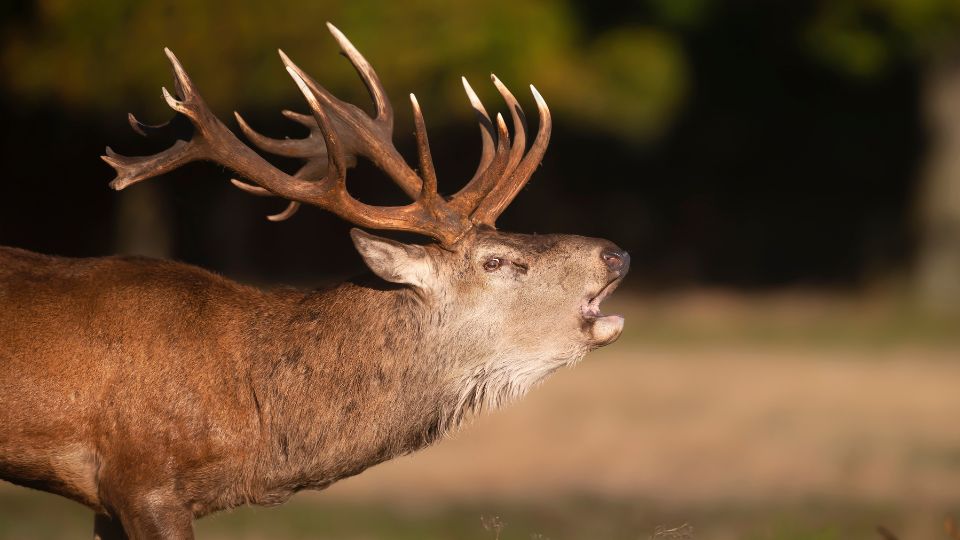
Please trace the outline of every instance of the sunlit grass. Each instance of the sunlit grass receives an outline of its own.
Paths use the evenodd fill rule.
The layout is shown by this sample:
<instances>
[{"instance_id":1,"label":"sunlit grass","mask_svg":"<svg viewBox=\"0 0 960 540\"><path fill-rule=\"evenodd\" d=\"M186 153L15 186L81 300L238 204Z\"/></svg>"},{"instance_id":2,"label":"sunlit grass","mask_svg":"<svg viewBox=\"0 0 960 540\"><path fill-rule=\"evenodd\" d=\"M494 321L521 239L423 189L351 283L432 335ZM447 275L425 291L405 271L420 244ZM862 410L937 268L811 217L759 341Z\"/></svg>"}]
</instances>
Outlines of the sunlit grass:
<instances>
[{"instance_id":1,"label":"sunlit grass","mask_svg":"<svg viewBox=\"0 0 960 540\"><path fill-rule=\"evenodd\" d=\"M327 502L322 494L299 495L286 504L275 508L240 508L199 520L195 527L199 539L299 539L316 538L354 540L378 539L401 540L495 540L545 539L556 540L607 540L661 538L780 540L877 540L876 528L881 525L892 531L911 530L936 531L945 513L932 509L910 511L872 504L836 500L798 501L772 501L768 504L741 504L718 502L712 506L672 506L641 500L604 500L593 498L549 498L539 502L474 502L448 505L411 506L404 504ZM92 514L77 504L47 494L6 486L0 487L0 538L51 540L86 537L92 528ZM676 531L672 535L655 531Z\"/></svg>"}]
</instances>

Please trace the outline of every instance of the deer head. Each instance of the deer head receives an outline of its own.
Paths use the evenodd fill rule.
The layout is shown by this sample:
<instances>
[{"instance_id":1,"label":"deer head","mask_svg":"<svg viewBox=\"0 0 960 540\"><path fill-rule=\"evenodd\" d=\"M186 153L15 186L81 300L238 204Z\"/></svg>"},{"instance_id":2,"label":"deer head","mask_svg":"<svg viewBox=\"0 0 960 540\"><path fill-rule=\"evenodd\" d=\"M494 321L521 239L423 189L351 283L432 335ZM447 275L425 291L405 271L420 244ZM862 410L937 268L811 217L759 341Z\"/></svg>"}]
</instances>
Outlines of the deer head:
<instances>
[{"instance_id":1,"label":"deer head","mask_svg":"<svg viewBox=\"0 0 960 540\"><path fill-rule=\"evenodd\" d=\"M166 49L174 73L176 97L164 89L162 94L170 107L193 123L194 136L150 157L126 157L108 150L103 159L119 173L110 186L119 190L195 160L211 160L233 170L248 181L230 180L236 187L255 195L282 197L290 201L284 211L267 217L274 222L288 219L305 203L324 208L363 228L419 233L435 240L427 245L405 244L353 229L353 241L367 265L378 277L409 289L432 321L433 340L458 344L439 353L458 368L451 371L464 392L459 408L492 405L519 394L557 368L580 358L589 350L612 342L622 333L623 317L601 315L598 304L621 282L629 267L629 255L608 241L568 235L525 235L496 231L496 220L527 182L545 154L551 131L551 116L546 103L534 87L530 87L539 111L539 129L528 150L525 116L516 98L497 77L491 79L510 110L513 137L500 113L493 120L464 77L463 86L479 120L482 152L476 172L460 191L449 197L440 196L422 112L414 95L410 94L419 158L419 175L405 162L392 144L394 112L374 69L338 29L328 23L329 30L366 85L376 108L373 116L333 96L280 51L284 65L308 103L312 116L284 111L285 116L310 128L308 138L276 140L257 133L237 114L240 129L251 142L265 152L305 160L301 168L291 175L277 169L241 141L209 110L177 58ZM370 206L353 198L346 189L346 171L362 155L388 175L414 201L404 206L384 207ZM166 127L144 125L129 115L132 128L145 135Z\"/></svg>"},{"instance_id":2,"label":"deer head","mask_svg":"<svg viewBox=\"0 0 960 540\"><path fill-rule=\"evenodd\" d=\"M479 227L452 246L430 245L408 245L374 236L354 228L353 240L368 266L383 279L412 288L430 315L429 341L438 343L434 355L446 363L442 370L450 375L449 387L456 389L457 397L443 412L445 427L456 426L467 413L498 407L517 399L555 370L580 360L589 350L614 342L623 330L622 316L600 314L599 305L621 282L629 267L629 256L610 242L571 235L523 235Z\"/></svg>"}]
</instances>

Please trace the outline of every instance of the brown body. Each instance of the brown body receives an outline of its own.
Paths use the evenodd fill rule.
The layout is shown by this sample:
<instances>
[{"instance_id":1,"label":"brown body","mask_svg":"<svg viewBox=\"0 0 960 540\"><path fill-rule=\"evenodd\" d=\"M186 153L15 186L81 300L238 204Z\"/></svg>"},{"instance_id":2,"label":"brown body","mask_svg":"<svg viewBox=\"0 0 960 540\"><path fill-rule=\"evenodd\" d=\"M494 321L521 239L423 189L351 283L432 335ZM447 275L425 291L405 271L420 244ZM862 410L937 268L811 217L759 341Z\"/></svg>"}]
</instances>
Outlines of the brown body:
<instances>
[{"instance_id":1,"label":"brown body","mask_svg":"<svg viewBox=\"0 0 960 540\"><path fill-rule=\"evenodd\" d=\"M410 231L434 237L436 243L408 245L353 229L353 243L374 275L321 291L259 290L185 264L137 258L65 259L0 246L0 479L64 495L94 509L96 538L191 538L193 518L241 504L278 504L300 489L320 489L392 457L419 449L456 426L469 414L515 400L558 368L579 361L588 351L616 340L623 328L623 317L601 315L599 305L628 273L629 256L610 242L571 235L524 235L495 231L494 222L539 165L550 132L549 111L534 89L542 121L528 152L523 117L515 98L494 78L512 113L514 142L498 114L495 128L473 92L465 85L480 119L483 150L477 173L455 196L439 196L419 104L413 102L422 177L409 168L390 143L393 113L373 70L340 32L330 29L369 87L378 112L374 118L330 95L284 56L287 69L307 99L314 116L287 115L315 126L307 140L271 140L240 123L247 136L265 150L307 160L294 176L274 168L238 140L206 107L192 82L170 51L179 100L164 91L168 104L194 125L194 137L148 157L104 156L119 173L112 186L121 189L196 159L209 159L228 166L256 184L233 183L255 194L284 196L293 202L272 220L288 219L303 202L326 208L364 227ZM353 199L345 189L345 172L359 154L373 161L415 200L405 207L371 207ZM146 126L130 119L142 134L164 131L162 126Z\"/></svg>"},{"instance_id":2,"label":"brown body","mask_svg":"<svg viewBox=\"0 0 960 540\"><path fill-rule=\"evenodd\" d=\"M197 516L243 503L276 504L301 488L322 487L386 459L421 447L438 435L443 388L412 336L424 324L408 289L346 283L326 292L260 291L183 264L133 258L63 259L0 247L0 303L5 309L0 331L0 477L60 493L104 513L129 496L127 490L169 490Z\"/></svg>"},{"instance_id":3,"label":"brown body","mask_svg":"<svg viewBox=\"0 0 960 540\"><path fill-rule=\"evenodd\" d=\"M432 255L435 268L458 276L457 283L435 283L445 294L387 283L373 276L320 291L258 290L186 264L136 258L67 259L0 247L0 401L0 478L70 497L146 536L165 536L210 512L243 504L278 504L300 489L324 487L382 461L421 448L458 423L468 413L512 400L551 373L619 335L598 335L576 309L591 296L573 297L567 317L557 317L555 302L537 301L536 295L577 283L581 290L596 282L594 299L625 273L604 267L600 254L612 244L580 237L511 235L492 232L472 235L467 241L479 262L490 258L484 249L496 249L527 269L502 277L504 289L491 307L488 290L477 289L475 265L438 249ZM534 291L523 287L523 279L555 279L568 269L550 262L586 252L596 263L574 279ZM154 521L158 513L175 519Z\"/></svg>"}]
</instances>

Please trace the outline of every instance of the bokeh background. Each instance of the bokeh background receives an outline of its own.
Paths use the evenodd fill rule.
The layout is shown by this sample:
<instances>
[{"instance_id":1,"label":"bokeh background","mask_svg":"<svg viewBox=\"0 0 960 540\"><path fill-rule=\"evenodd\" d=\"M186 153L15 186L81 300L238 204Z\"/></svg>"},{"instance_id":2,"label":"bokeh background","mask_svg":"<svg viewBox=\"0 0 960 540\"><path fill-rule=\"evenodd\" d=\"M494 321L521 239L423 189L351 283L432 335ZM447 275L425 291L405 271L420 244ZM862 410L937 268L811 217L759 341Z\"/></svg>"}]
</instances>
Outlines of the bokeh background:
<instances>
[{"instance_id":1,"label":"bokeh background","mask_svg":"<svg viewBox=\"0 0 960 540\"><path fill-rule=\"evenodd\" d=\"M526 85L534 82L552 108L555 132L543 165L498 224L524 232L566 232L607 237L632 252L634 270L607 310L628 315L624 338L554 378L514 407L485 417L433 449L374 468L319 494L303 494L279 509L240 509L198 522L202 538L661 538L838 539L883 538L878 525L900 538L948 538L943 521L960 510L960 58L960 4L953 0L722 1L718 0L355 1L261 1L9 0L0 4L1 243L71 257L131 253L184 260L251 283L316 286L362 270L342 221L310 207L280 225L262 219L284 203L247 196L228 185L229 171L203 162L118 193L106 188L114 173L97 158L108 143L121 154L152 154L173 141L141 139L126 126L126 111L154 124L170 117L158 89L172 84L162 46L175 51L215 112L233 128L233 109L266 135L300 137L306 130L280 117L280 109L307 110L274 51L279 47L336 94L362 105L367 94L322 24L336 23L375 65L398 110L396 145L415 161L406 92L415 92L424 108L443 192L454 192L472 173L480 154L477 127L458 78L465 74L491 110L504 109L487 75L493 71L534 111ZM0 538L75 538L90 531L90 512L55 497L0 484ZM350 191L369 203L399 203L403 195L371 166L362 164L350 174Z\"/></svg>"}]
</instances>

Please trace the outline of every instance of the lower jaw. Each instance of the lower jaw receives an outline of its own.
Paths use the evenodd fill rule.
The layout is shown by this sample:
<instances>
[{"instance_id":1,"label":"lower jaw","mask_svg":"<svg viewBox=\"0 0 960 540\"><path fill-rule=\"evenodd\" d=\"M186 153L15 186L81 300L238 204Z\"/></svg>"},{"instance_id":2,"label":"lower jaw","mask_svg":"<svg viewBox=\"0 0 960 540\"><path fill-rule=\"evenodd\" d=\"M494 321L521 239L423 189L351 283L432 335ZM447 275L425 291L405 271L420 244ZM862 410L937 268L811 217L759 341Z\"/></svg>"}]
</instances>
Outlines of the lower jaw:
<instances>
[{"instance_id":1,"label":"lower jaw","mask_svg":"<svg viewBox=\"0 0 960 540\"><path fill-rule=\"evenodd\" d=\"M607 316L601 316L591 317L588 319L591 323L590 330L591 339L596 346L603 346L612 343L618 339L622 332L624 324L624 318L619 315L609 315Z\"/></svg>"}]
</instances>

